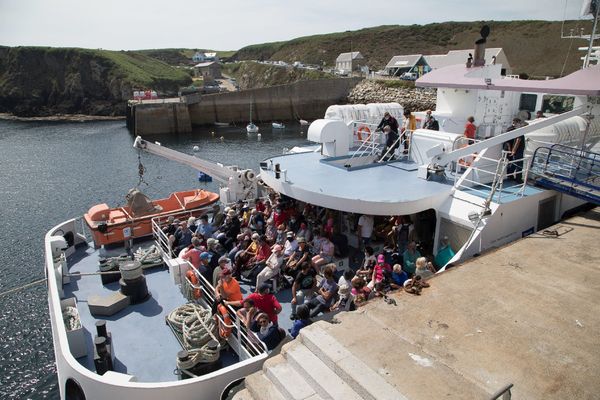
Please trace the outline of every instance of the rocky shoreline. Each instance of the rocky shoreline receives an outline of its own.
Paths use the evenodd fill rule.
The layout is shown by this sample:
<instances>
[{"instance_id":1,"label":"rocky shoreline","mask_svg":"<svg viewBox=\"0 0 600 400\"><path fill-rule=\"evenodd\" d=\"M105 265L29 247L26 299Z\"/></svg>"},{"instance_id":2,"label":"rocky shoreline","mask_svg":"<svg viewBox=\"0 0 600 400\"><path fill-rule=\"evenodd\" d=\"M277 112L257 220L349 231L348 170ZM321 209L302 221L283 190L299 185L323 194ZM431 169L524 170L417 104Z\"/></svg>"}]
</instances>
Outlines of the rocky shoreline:
<instances>
[{"instance_id":1,"label":"rocky shoreline","mask_svg":"<svg viewBox=\"0 0 600 400\"><path fill-rule=\"evenodd\" d=\"M348 96L348 103L353 104L384 103L397 102L404 108L408 108L414 111L423 111L429 109L435 110L436 98L436 90L411 87L408 83L404 86L400 87L391 87L391 84L400 83L397 81L389 81L365 79L356 86L353 89Z\"/></svg>"},{"instance_id":2,"label":"rocky shoreline","mask_svg":"<svg viewBox=\"0 0 600 400\"><path fill-rule=\"evenodd\" d=\"M99 116L95 115L73 114L58 114L50 116L38 117L21 117L8 113L0 113L0 120L31 122L39 121L46 122L79 122L102 121L110 121L125 120L125 116Z\"/></svg>"}]
</instances>

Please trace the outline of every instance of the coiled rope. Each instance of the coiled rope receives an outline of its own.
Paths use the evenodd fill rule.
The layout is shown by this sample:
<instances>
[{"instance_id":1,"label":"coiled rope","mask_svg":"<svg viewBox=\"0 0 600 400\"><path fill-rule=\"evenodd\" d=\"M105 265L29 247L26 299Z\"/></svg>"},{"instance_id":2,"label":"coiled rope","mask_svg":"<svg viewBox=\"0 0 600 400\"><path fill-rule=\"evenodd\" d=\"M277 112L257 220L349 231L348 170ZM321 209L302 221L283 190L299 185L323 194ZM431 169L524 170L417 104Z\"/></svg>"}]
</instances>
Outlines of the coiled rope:
<instances>
[{"instance_id":1,"label":"coiled rope","mask_svg":"<svg viewBox=\"0 0 600 400\"><path fill-rule=\"evenodd\" d=\"M180 369L189 369L199 363L204 363L218 361L221 347L219 339L216 333L218 328L210 310L208 310L197 304L189 303L174 309L167 317L173 329L182 334L184 346L188 352L189 358L184 361L177 359L177 367ZM209 345L211 341L218 343L216 347Z\"/></svg>"}]
</instances>

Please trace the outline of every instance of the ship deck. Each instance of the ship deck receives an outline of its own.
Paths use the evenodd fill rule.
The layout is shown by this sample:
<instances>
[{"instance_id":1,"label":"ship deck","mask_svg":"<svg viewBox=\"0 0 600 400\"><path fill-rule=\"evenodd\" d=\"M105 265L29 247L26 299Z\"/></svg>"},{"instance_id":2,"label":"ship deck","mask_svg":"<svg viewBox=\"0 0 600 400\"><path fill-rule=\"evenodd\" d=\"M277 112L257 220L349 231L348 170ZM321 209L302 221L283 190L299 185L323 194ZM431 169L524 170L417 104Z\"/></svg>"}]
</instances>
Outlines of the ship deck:
<instances>
[{"instance_id":1,"label":"ship deck","mask_svg":"<svg viewBox=\"0 0 600 400\"><path fill-rule=\"evenodd\" d=\"M282 171L286 171L286 178L276 179L273 170L261 169L261 179L277 191L303 201L346 212L364 213L374 215L408 215L433 207L439 200L448 196L452 191L453 179L448 179L443 183L425 180L417 177L417 165L400 160L382 164L371 164L362 168L348 170L341 165L327 160L318 152L303 152L305 153L286 154L268 159L267 163L279 164Z\"/></svg>"},{"instance_id":2,"label":"ship deck","mask_svg":"<svg viewBox=\"0 0 600 400\"><path fill-rule=\"evenodd\" d=\"M134 375L139 382L165 382L179 379L175 374L177 352L182 349L177 339L165 321L166 316L177 307L185 304L186 300L172 280L167 268L162 266L143 270L151 298L140 304L131 305L111 316L92 316L86 301L90 295L107 296L120 289L118 281L103 286L99 275L90 275L71 278L71 282L63 286L65 299L74 297L83 327L88 355L77 359L79 363L95 372L93 357L94 351L93 340L96 333L95 322L102 319L107 321L107 330L112 333L113 351L115 356L114 371ZM117 248L107 251L103 249L96 250L91 246L79 246L75 253L68 260L70 273L93 273L98 271L98 261L100 257L117 256L124 253L123 248ZM291 327L292 322L289 318L291 311L291 289L280 290L276 295L282 306L282 311L279 316L279 326L286 330ZM223 367L231 365L239 360L236 353L228 349L221 352ZM249 285L240 282L243 295L248 295L251 289ZM140 247L147 248L154 242L146 241L136 244L134 250Z\"/></svg>"}]
</instances>

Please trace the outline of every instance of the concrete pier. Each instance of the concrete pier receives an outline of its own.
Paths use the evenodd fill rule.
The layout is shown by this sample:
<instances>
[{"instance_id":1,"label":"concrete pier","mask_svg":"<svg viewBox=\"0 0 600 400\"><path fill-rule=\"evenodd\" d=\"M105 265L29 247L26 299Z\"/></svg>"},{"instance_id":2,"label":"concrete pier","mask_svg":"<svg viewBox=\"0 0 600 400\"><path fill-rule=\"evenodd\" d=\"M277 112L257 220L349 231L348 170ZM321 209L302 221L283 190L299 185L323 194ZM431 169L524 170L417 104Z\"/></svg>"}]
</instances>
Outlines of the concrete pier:
<instances>
[{"instance_id":1,"label":"concrete pier","mask_svg":"<svg viewBox=\"0 0 600 400\"><path fill-rule=\"evenodd\" d=\"M136 135L145 135L192 132L192 125L207 125L219 122L244 124L249 122L250 110L252 106L253 122L270 121L286 121L303 119L310 120L323 117L326 109L331 105L345 103L349 93L362 78L346 78L342 79L328 79L296 82L292 84L234 92L230 92L206 95L193 95L170 99L146 100L128 103L127 114L127 128Z\"/></svg>"},{"instance_id":2,"label":"concrete pier","mask_svg":"<svg viewBox=\"0 0 600 400\"><path fill-rule=\"evenodd\" d=\"M598 373L600 362L600 274L600 207L561 222L547 229L490 252L432 278L419 297L401 291L391 295L397 305L375 300L356 311L337 314L335 325L321 321L303 329L298 339L284 346L280 355L266 362L258 378L246 379L246 388L235 397L239 399L318 398L421 399L485 399L511 383L513 399L597 399L600 392ZM313 392L290 397L287 391L308 386ZM269 395L256 397L258 386ZM299 375L310 384L304 386L297 382Z\"/></svg>"}]
</instances>

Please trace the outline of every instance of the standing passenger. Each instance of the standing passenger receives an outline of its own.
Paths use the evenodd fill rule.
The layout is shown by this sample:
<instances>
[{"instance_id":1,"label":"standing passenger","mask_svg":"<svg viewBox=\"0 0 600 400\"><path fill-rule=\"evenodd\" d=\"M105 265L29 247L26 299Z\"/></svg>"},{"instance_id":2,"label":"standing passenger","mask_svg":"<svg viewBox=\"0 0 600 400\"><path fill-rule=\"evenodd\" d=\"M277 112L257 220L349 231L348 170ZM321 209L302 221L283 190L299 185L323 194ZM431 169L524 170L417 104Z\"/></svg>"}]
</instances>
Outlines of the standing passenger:
<instances>
[{"instance_id":1,"label":"standing passenger","mask_svg":"<svg viewBox=\"0 0 600 400\"><path fill-rule=\"evenodd\" d=\"M467 122L465 126L464 135L466 137L469 139L468 143L469 145L474 143L475 136L476 134L476 130L477 128L474 123L475 120L473 116L469 116L467 119Z\"/></svg>"}]
</instances>

